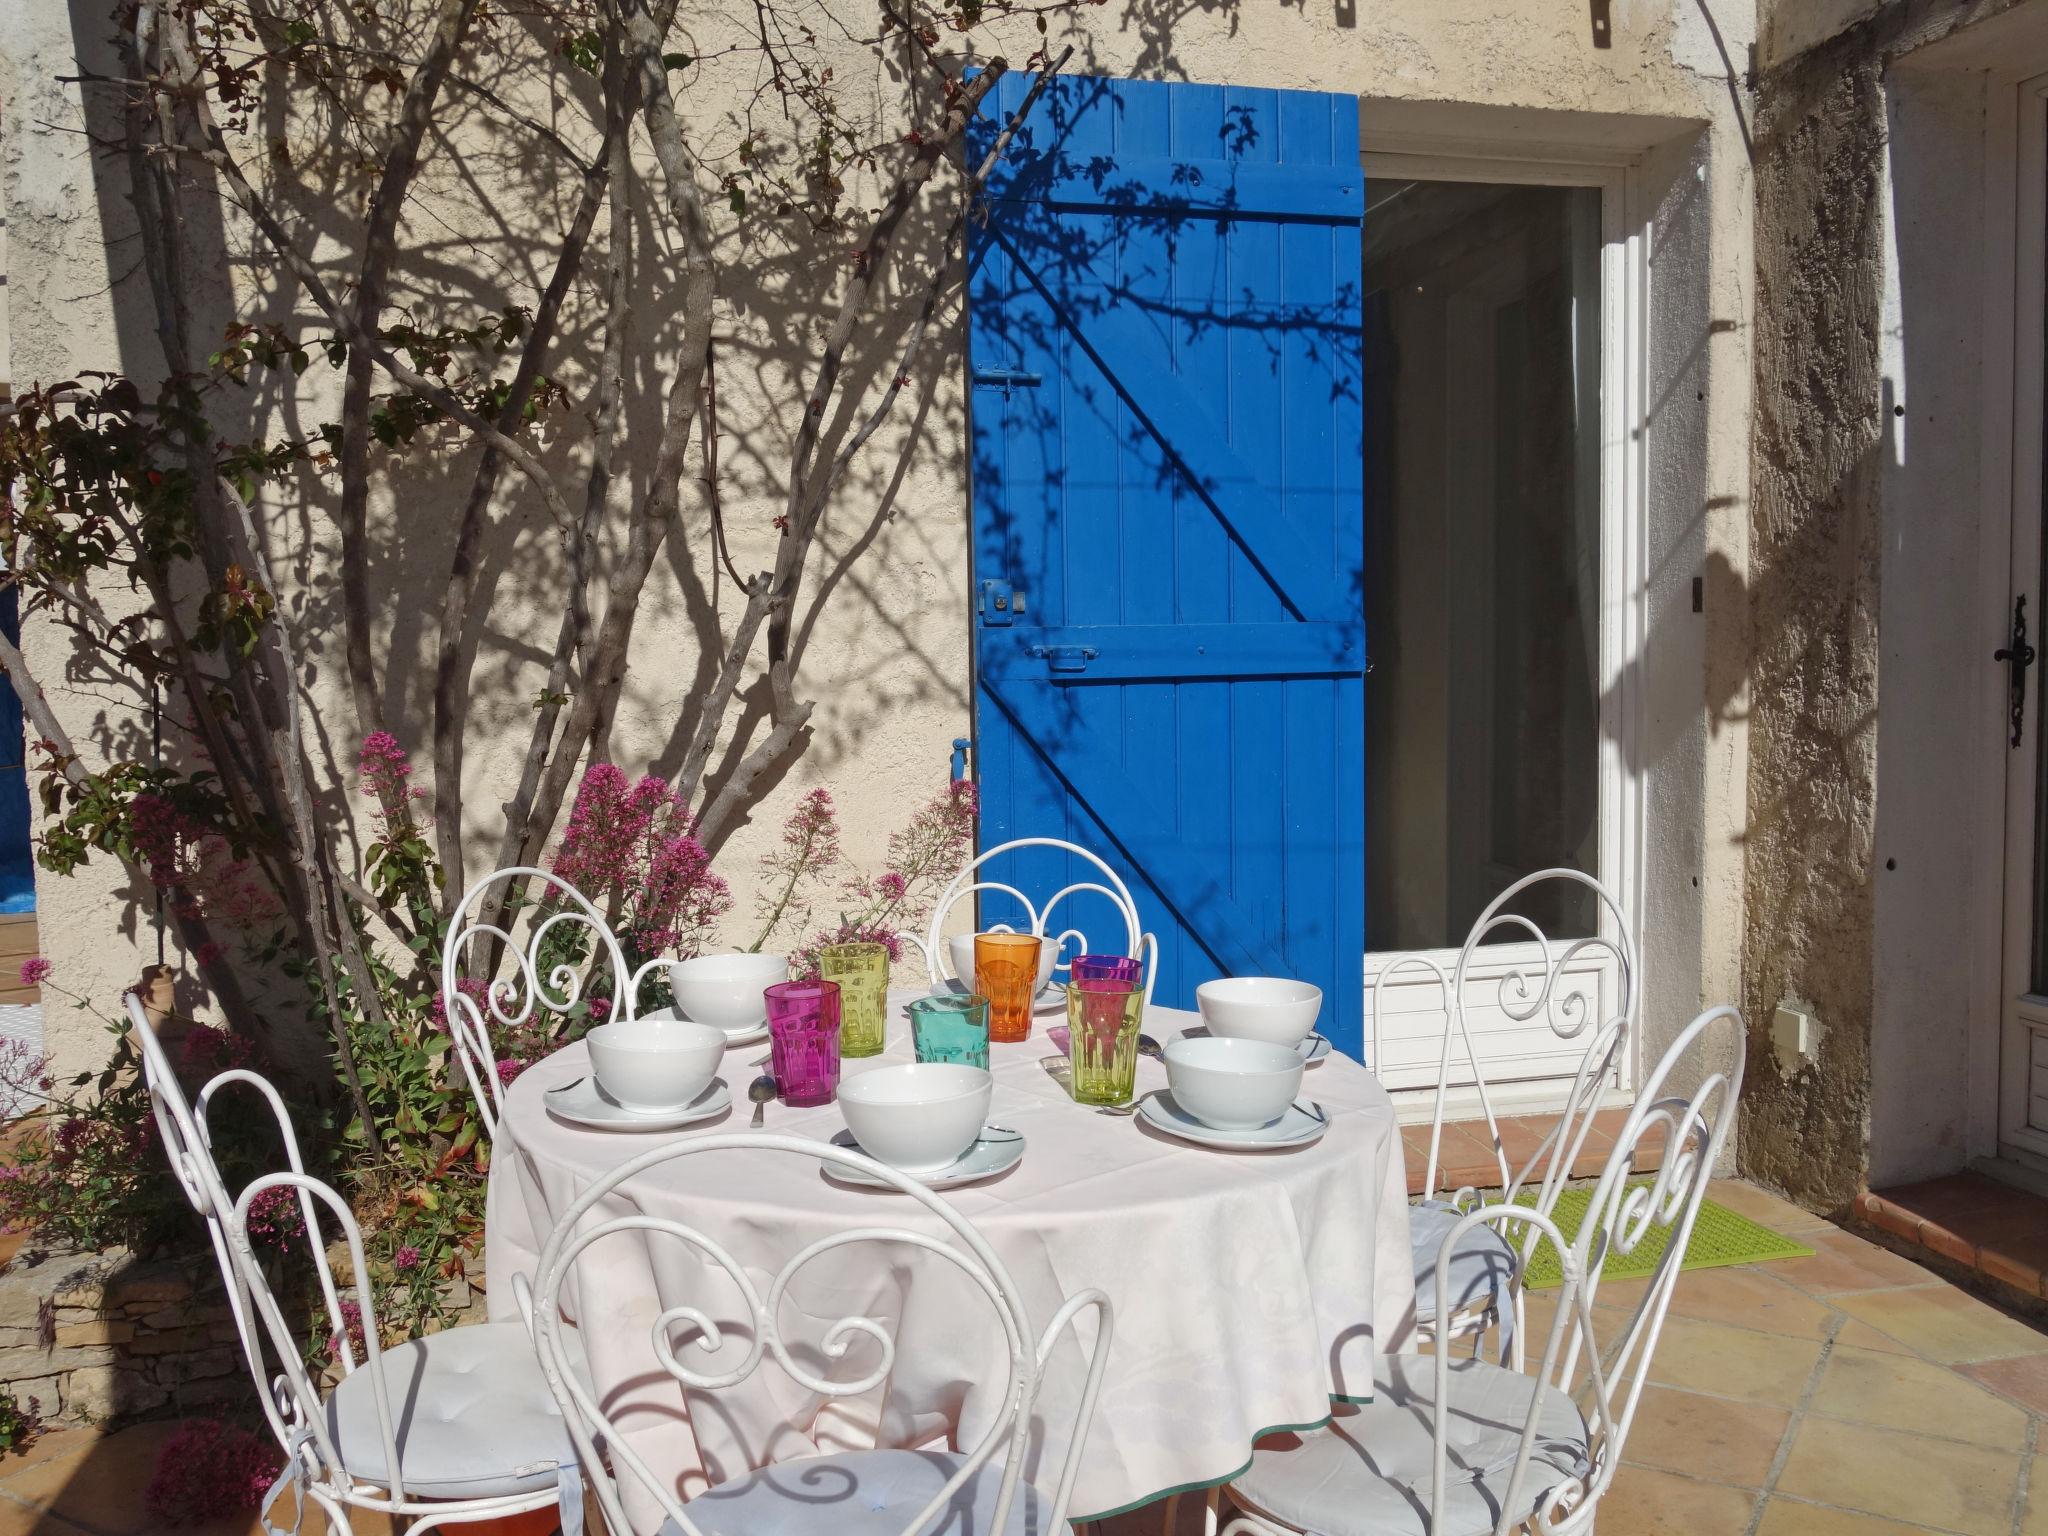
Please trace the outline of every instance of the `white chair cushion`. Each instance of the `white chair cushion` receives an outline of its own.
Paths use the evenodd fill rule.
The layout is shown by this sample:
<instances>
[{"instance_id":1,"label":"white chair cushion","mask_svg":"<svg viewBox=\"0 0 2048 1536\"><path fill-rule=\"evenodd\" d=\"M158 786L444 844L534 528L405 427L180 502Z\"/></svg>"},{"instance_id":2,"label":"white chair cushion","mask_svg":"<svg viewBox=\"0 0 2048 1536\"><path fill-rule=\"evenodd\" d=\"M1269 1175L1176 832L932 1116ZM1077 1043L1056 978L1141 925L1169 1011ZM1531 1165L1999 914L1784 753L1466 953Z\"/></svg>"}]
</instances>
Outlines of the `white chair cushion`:
<instances>
[{"instance_id":1,"label":"white chair cushion","mask_svg":"<svg viewBox=\"0 0 2048 1536\"><path fill-rule=\"evenodd\" d=\"M1376 1358L1373 1401L1333 1419L1329 1427L1255 1449L1250 1469L1231 1486L1241 1501L1297 1530L1321 1536L1431 1536L1435 1358L1418 1354ZM1485 1361L1459 1357L1450 1363L1449 1475L1441 1536L1485 1536L1494 1531L1524 1425L1540 1390L1539 1419L1518 1518L1531 1514L1544 1491L1590 1472L1589 1439L1583 1418L1568 1396L1531 1378Z\"/></svg>"},{"instance_id":2,"label":"white chair cushion","mask_svg":"<svg viewBox=\"0 0 2048 1536\"><path fill-rule=\"evenodd\" d=\"M967 1458L950 1452L882 1450L785 1461L708 1489L685 1506L706 1536L902 1536L910 1520L943 1486ZM1002 1477L1001 1450L955 1493L950 1504L919 1536L993 1536ZM1002 1536L1054 1536L1047 1527L1052 1502L1020 1479ZM663 1536L678 1536L672 1520L663 1526Z\"/></svg>"},{"instance_id":3,"label":"white chair cushion","mask_svg":"<svg viewBox=\"0 0 2048 1536\"><path fill-rule=\"evenodd\" d=\"M1499 1230L1489 1225L1477 1225L1461 1236L1453 1252L1449 1276L1452 1317L1508 1296L1517 1261L1515 1250ZM1416 1313L1419 1320L1434 1320L1437 1307L1436 1263L1440 1248L1465 1213L1436 1202L1424 1202L1410 1208L1410 1226L1415 1278Z\"/></svg>"},{"instance_id":4,"label":"white chair cushion","mask_svg":"<svg viewBox=\"0 0 2048 1536\"><path fill-rule=\"evenodd\" d=\"M507 1321L458 1327L384 1351L382 1361L405 1492L425 1498L451 1499L521 1493L555 1484L558 1466L575 1461L574 1449L523 1322ZM332 1392L327 1405L328 1427L349 1475L385 1488L390 1483L371 1374L361 1365Z\"/></svg>"}]
</instances>

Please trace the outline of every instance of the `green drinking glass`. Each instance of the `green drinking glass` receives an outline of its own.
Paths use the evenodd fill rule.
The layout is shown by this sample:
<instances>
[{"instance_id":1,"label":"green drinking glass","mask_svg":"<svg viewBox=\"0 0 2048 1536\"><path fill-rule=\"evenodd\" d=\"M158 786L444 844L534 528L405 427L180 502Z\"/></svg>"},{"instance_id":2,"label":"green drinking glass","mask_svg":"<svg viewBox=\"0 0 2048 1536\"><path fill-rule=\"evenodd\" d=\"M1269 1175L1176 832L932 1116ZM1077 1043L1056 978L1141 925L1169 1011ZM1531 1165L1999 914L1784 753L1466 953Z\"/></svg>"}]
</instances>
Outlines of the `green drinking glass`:
<instances>
[{"instance_id":1,"label":"green drinking glass","mask_svg":"<svg viewBox=\"0 0 2048 1536\"><path fill-rule=\"evenodd\" d=\"M1100 978L1069 981L1066 987L1072 1096L1077 1103L1117 1107L1129 1103L1134 1095L1136 1058L1143 1010L1143 989L1133 981Z\"/></svg>"},{"instance_id":2,"label":"green drinking glass","mask_svg":"<svg viewBox=\"0 0 2048 1536\"><path fill-rule=\"evenodd\" d=\"M825 946L819 950L820 979L838 983L841 999L840 1053L845 1059L880 1055L885 1045L889 958L886 948L878 942L858 942Z\"/></svg>"},{"instance_id":3,"label":"green drinking glass","mask_svg":"<svg viewBox=\"0 0 2048 1536\"><path fill-rule=\"evenodd\" d=\"M955 1063L988 1070L990 1063L990 1027L988 998L978 995L945 994L914 999L909 1005L916 1061L923 1063Z\"/></svg>"}]
</instances>

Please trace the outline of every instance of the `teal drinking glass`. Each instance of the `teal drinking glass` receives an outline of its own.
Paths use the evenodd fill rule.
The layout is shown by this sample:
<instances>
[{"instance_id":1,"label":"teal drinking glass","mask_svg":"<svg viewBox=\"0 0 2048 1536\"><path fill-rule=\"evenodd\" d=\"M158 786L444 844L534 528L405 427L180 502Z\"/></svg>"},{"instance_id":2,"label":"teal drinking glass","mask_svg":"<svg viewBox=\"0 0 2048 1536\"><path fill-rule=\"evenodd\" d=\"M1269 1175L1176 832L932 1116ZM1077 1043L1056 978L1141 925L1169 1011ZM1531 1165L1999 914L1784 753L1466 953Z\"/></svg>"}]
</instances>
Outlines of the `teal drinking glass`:
<instances>
[{"instance_id":1,"label":"teal drinking glass","mask_svg":"<svg viewBox=\"0 0 2048 1536\"><path fill-rule=\"evenodd\" d=\"M989 999L980 995L946 994L915 999L909 1004L916 1061L923 1063L954 1063L988 1069L990 1032Z\"/></svg>"}]
</instances>

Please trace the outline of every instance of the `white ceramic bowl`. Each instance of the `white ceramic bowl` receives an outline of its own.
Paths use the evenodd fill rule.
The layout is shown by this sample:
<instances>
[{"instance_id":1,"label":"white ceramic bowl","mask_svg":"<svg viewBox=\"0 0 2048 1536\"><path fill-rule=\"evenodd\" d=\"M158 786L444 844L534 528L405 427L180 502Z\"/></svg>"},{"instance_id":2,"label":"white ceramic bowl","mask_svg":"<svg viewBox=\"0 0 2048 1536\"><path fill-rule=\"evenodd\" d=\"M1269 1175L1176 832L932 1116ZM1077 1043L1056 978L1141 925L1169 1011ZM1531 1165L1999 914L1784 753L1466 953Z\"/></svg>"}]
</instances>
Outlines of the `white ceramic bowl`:
<instances>
[{"instance_id":1,"label":"white ceramic bowl","mask_svg":"<svg viewBox=\"0 0 2048 1536\"><path fill-rule=\"evenodd\" d=\"M1183 1110L1206 1125L1222 1130L1251 1130L1274 1122L1285 1112L1298 1093L1304 1065L1300 1055L1290 1047L1264 1041L1211 1037L1177 1039L1165 1045L1165 1065L1172 1097Z\"/></svg>"},{"instance_id":2,"label":"white ceramic bowl","mask_svg":"<svg viewBox=\"0 0 2048 1536\"><path fill-rule=\"evenodd\" d=\"M714 1025L728 1033L742 1033L761 1027L767 1017L763 992L768 986L789 980L787 956L781 955L741 953L696 956L667 966L672 995L680 1014L695 1022Z\"/></svg>"},{"instance_id":3,"label":"white ceramic bowl","mask_svg":"<svg viewBox=\"0 0 2048 1536\"><path fill-rule=\"evenodd\" d=\"M1235 977L1210 980L1196 987L1196 998L1204 1023L1214 1037L1256 1040L1292 1047L1311 1034L1320 1012L1322 993L1319 987L1302 981L1271 977Z\"/></svg>"},{"instance_id":4,"label":"white ceramic bowl","mask_svg":"<svg viewBox=\"0 0 2048 1536\"><path fill-rule=\"evenodd\" d=\"M951 936L948 941L955 976L972 990L975 972L974 943L975 934ZM1036 989L1042 991L1049 981L1058 952L1057 947L1051 939L1041 939Z\"/></svg>"},{"instance_id":5,"label":"white ceramic bowl","mask_svg":"<svg viewBox=\"0 0 2048 1536\"><path fill-rule=\"evenodd\" d=\"M950 1165L975 1142L985 1124L993 1087L989 1071L960 1064L922 1063L885 1066L841 1079L836 1100L860 1149L882 1162L912 1173L932 1171Z\"/></svg>"},{"instance_id":6,"label":"white ceramic bowl","mask_svg":"<svg viewBox=\"0 0 2048 1536\"><path fill-rule=\"evenodd\" d=\"M701 1095L717 1073L726 1044L726 1032L711 1025L672 1018L648 1017L601 1024L585 1036L593 1072L603 1093L628 1109L662 1110L685 1106Z\"/></svg>"}]
</instances>

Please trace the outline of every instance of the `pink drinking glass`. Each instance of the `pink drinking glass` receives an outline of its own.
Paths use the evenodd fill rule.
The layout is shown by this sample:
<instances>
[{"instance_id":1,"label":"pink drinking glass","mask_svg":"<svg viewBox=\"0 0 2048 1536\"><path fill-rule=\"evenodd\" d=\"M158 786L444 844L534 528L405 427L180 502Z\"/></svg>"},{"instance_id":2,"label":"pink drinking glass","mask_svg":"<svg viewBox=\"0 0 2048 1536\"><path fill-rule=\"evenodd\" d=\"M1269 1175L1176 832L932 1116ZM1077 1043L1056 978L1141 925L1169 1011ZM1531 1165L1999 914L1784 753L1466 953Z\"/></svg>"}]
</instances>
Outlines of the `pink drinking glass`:
<instances>
[{"instance_id":1,"label":"pink drinking glass","mask_svg":"<svg viewBox=\"0 0 2048 1536\"><path fill-rule=\"evenodd\" d=\"M1070 979L1077 982L1099 980L1123 982L1137 985L1141 979L1141 964L1138 959L1117 955L1100 955L1089 954L1076 956L1070 966Z\"/></svg>"},{"instance_id":2,"label":"pink drinking glass","mask_svg":"<svg viewBox=\"0 0 2048 1536\"><path fill-rule=\"evenodd\" d=\"M795 1108L833 1103L840 1074L841 997L838 983L827 981L791 981L772 985L763 990L771 1041L771 1064L781 1102Z\"/></svg>"}]
</instances>

